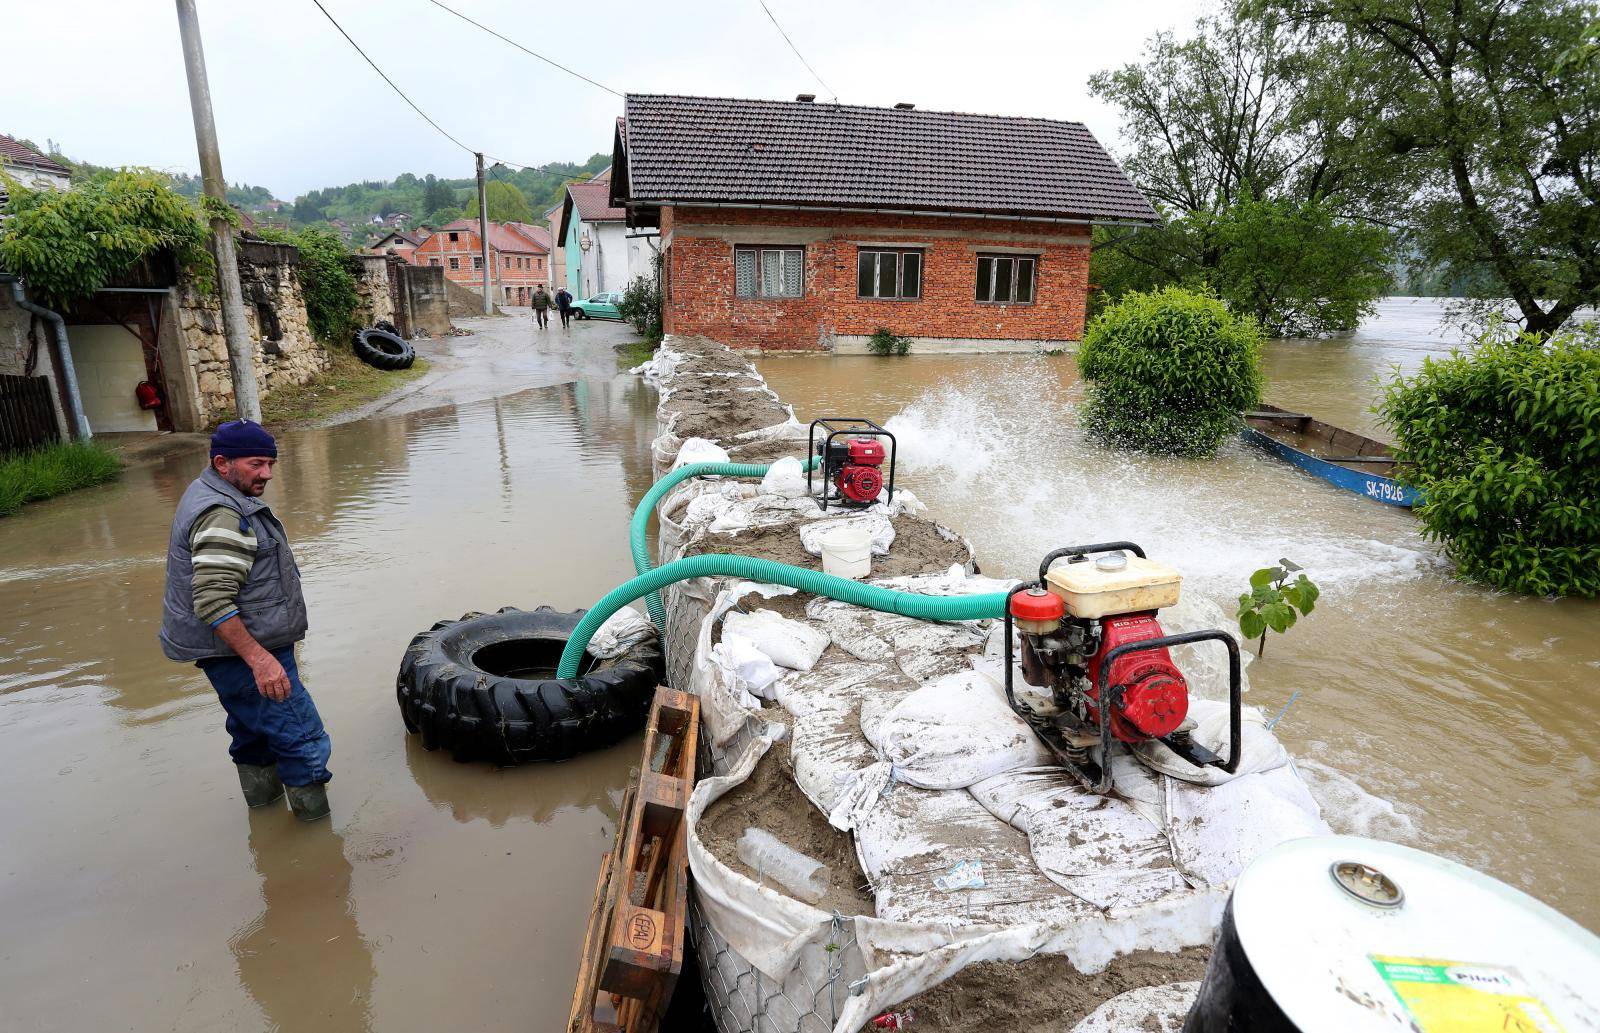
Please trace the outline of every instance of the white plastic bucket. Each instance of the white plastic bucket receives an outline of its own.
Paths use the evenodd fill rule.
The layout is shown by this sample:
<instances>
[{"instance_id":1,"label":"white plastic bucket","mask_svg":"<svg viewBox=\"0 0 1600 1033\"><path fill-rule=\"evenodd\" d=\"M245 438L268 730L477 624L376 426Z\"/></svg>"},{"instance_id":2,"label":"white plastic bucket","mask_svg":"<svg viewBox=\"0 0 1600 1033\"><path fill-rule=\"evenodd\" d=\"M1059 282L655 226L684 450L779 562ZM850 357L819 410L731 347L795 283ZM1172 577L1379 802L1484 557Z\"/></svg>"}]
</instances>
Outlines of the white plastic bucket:
<instances>
[{"instance_id":1,"label":"white plastic bucket","mask_svg":"<svg viewBox=\"0 0 1600 1033\"><path fill-rule=\"evenodd\" d=\"M842 526L824 532L819 539L820 550L824 573L858 580L871 574L871 530L862 526Z\"/></svg>"}]
</instances>

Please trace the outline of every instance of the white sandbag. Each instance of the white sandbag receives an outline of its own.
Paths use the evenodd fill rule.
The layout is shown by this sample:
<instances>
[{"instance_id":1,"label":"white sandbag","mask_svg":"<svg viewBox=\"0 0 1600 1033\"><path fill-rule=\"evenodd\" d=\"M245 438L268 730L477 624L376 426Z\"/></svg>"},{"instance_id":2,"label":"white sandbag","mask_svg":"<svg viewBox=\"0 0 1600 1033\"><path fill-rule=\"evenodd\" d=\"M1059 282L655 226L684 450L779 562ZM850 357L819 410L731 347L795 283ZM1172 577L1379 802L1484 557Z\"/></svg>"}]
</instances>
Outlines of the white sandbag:
<instances>
[{"instance_id":1,"label":"white sandbag","mask_svg":"<svg viewBox=\"0 0 1600 1033\"><path fill-rule=\"evenodd\" d=\"M1135 1030L1151 1033L1180 1033L1189 1011L1198 997L1200 982L1190 981L1154 986L1138 987L1118 995L1105 1002L1071 1028L1070 1033L1124 1033Z\"/></svg>"},{"instance_id":2,"label":"white sandbag","mask_svg":"<svg viewBox=\"0 0 1600 1033\"><path fill-rule=\"evenodd\" d=\"M723 627L724 642L732 635L746 640L778 665L793 670L810 671L830 642L825 631L785 617L770 610L759 609L749 612L731 612L724 618Z\"/></svg>"},{"instance_id":3,"label":"white sandbag","mask_svg":"<svg viewBox=\"0 0 1600 1033\"><path fill-rule=\"evenodd\" d=\"M692 463L710 462L715 463L729 463L728 453L715 443L705 438L692 437L682 441L672 465L673 470Z\"/></svg>"},{"instance_id":4,"label":"white sandbag","mask_svg":"<svg viewBox=\"0 0 1600 1033\"><path fill-rule=\"evenodd\" d=\"M881 513L866 512L846 516L818 519L802 526L799 531L802 545L812 556L821 556L823 537L838 528L848 528L866 532L869 538L871 551L874 555L887 555L895 538L895 531L888 517Z\"/></svg>"},{"instance_id":5,"label":"white sandbag","mask_svg":"<svg viewBox=\"0 0 1600 1033\"><path fill-rule=\"evenodd\" d=\"M610 659L621 655L647 639L656 636L656 630L647 618L634 609L625 606L614 613L596 630L585 651L599 659Z\"/></svg>"},{"instance_id":6,"label":"white sandbag","mask_svg":"<svg viewBox=\"0 0 1600 1033\"><path fill-rule=\"evenodd\" d=\"M805 497L808 493L806 474L799 459L794 457L783 457L772 463L760 483L760 493L789 498Z\"/></svg>"},{"instance_id":7,"label":"white sandbag","mask_svg":"<svg viewBox=\"0 0 1600 1033\"><path fill-rule=\"evenodd\" d=\"M722 640L711 649L710 659L723 670L735 684L757 697L765 699L775 698L767 689L782 676L782 672L762 650L743 637L724 633Z\"/></svg>"},{"instance_id":8,"label":"white sandbag","mask_svg":"<svg viewBox=\"0 0 1600 1033\"><path fill-rule=\"evenodd\" d=\"M937 678L903 699L879 724L873 744L894 767L895 778L926 789L961 789L1002 772L1047 764L1050 756L1027 724L1009 709L999 689L990 680L971 670Z\"/></svg>"},{"instance_id":9,"label":"white sandbag","mask_svg":"<svg viewBox=\"0 0 1600 1033\"><path fill-rule=\"evenodd\" d=\"M1281 842L1300 837L1331 834L1316 802L1290 763L1273 769L1248 774L1218 786L1199 786L1173 778L1166 779L1168 824L1167 831L1175 863L1196 882L1215 887L1227 885L1257 856Z\"/></svg>"},{"instance_id":10,"label":"white sandbag","mask_svg":"<svg viewBox=\"0 0 1600 1033\"><path fill-rule=\"evenodd\" d=\"M1241 720L1243 750L1237 770L1231 774L1218 767L1201 767L1193 765L1178 756L1159 740L1148 740L1134 745L1133 750L1142 763L1159 772L1190 783L1214 786L1251 773L1277 768L1288 761L1287 751L1266 726L1265 718L1255 707L1242 707ZM1188 717L1196 722L1191 738L1225 759L1231 747L1230 709L1229 704L1191 697Z\"/></svg>"}]
</instances>

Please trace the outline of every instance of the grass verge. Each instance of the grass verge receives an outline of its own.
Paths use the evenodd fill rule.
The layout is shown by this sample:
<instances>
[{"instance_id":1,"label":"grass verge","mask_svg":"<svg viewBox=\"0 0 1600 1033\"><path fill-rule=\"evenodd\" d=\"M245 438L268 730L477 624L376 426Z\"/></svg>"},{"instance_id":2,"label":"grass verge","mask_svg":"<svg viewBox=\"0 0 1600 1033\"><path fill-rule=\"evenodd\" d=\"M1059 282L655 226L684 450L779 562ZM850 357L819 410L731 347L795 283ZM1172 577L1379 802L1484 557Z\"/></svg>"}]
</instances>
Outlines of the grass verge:
<instances>
[{"instance_id":1,"label":"grass verge","mask_svg":"<svg viewBox=\"0 0 1600 1033\"><path fill-rule=\"evenodd\" d=\"M631 368L648 361L653 357L655 349L660 344L660 338L644 338L629 343L617 346L616 350L619 357L619 364L626 368Z\"/></svg>"},{"instance_id":2,"label":"grass verge","mask_svg":"<svg viewBox=\"0 0 1600 1033\"><path fill-rule=\"evenodd\" d=\"M410 369L395 371L379 370L359 360L347 349L329 348L332 362L327 371L305 384L284 386L273 391L262 400L262 420L267 424L318 422L371 401L425 374L429 368L428 362L419 357Z\"/></svg>"},{"instance_id":3,"label":"grass verge","mask_svg":"<svg viewBox=\"0 0 1600 1033\"><path fill-rule=\"evenodd\" d=\"M100 444L91 441L50 445L42 448L0 458L0 517L12 515L28 503L64 494L77 489L104 482L118 476L123 463L114 452Z\"/></svg>"}]
</instances>

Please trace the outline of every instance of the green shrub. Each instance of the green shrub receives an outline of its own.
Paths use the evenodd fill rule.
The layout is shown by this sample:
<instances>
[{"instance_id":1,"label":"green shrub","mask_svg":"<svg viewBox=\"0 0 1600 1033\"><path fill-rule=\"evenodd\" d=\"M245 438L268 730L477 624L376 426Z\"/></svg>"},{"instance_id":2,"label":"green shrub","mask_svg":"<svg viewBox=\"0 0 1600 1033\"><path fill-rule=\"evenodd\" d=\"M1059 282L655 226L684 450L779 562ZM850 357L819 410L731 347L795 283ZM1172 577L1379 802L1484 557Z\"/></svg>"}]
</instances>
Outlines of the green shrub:
<instances>
[{"instance_id":1,"label":"green shrub","mask_svg":"<svg viewBox=\"0 0 1600 1033\"><path fill-rule=\"evenodd\" d=\"M1421 490L1426 498L1415 511L1428 537L1441 543L1462 576L1502 590L1544 595L1600 596L1600 349L1571 333L1547 342L1534 337L1483 340L1474 351L1426 361L1418 372L1389 384L1378 411L1394 435L1401 479Z\"/></svg>"},{"instance_id":2,"label":"green shrub","mask_svg":"<svg viewBox=\"0 0 1600 1033\"><path fill-rule=\"evenodd\" d=\"M660 255L656 256L656 275L636 277L627 287L617 306L619 315L633 325L636 331L654 345L661 340L663 331L663 299L660 284Z\"/></svg>"},{"instance_id":3,"label":"green shrub","mask_svg":"<svg viewBox=\"0 0 1600 1033\"><path fill-rule=\"evenodd\" d=\"M1241 412L1259 404L1262 386L1260 362L1261 333L1253 318L1234 316L1213 294L1168 287L1153 291L1129 293L1096 317L1088 328L1079 355L1080 371L1090 383L1082 420L1091 437L1110 446L1189 456L1213 454L1223 438L1241 427Z\"/></svg>"},{"instance_id":4,"label":"green shrub","mask_svg":"<svg viewBox=\"0 0 1600 1033\"><path fill-rule=\"evenodd\" d=\"M343 240L334 231L312 227L295 233L264 226L256 234L263 239L290 244L299 250L298 274L312 332L321 341L345 345L357 327L356 312L360 305L353 266L354 258Z\"/></svg>"},{"instance_id":5,"label":"green shrub","mask_svg":"<svg viewBox=\"0 0 1600 1033\"><path fill-rule=\"evenodd\" d=\"M193 203L169 188L166 176L146 170L130 169L98 175L67 190L29 190L0 174L0 193L10 192L8 201L0 207L0 267L25 279L36 298L54 307L69 307L158 252L170 252L179 267L190 272L203 291L210 291L216 266L208 249L209 231L204 213Z\"/></svg>"},{"instance_id":6,"label":"green shrub","mask_svg":"<svg viewBox=\"0 0 1600 1033\"><path fill-rule=\"evenodd\" d=\"M0 458L0 517L11 515L27 503L52 497L111 479L121 471L121 461L112 451L94 442L75 442L49 446Z\"/></svg>"},{"instance_id":7,"label":"green shrub","mask_svg":"<svg viewBox=\"0 0 1600 1033\"><path fill-rule=\"evenodd\" d=\"M897 335L888 329L880 327L870 337L868 343L869 350L874 354L883 356L894 355L905 355L909 352L911 343L909 338Z\"/></svg>"}]
</instances>

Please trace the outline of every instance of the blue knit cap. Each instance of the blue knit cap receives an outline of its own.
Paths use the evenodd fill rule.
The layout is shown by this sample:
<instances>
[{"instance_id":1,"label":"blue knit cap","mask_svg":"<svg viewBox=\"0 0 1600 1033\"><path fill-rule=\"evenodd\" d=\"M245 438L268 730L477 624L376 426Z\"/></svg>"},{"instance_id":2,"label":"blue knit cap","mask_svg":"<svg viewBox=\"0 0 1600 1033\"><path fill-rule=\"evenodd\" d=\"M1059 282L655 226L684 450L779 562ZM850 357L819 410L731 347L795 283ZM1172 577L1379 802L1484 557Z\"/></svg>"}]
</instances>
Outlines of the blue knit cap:
<instances>
[{"instance_id":1,"label":"blue knit cap","mask_svg":"<svg viewBox=\"0 0 1600 1033\"><path fill-rule=\"evenodd\" d=\"M247 420L224 422L216 428L210 440L210 455L232 458L247 457L277 458L277 448L274 437L258 424Z\"/></svg>"}]
</instances>

